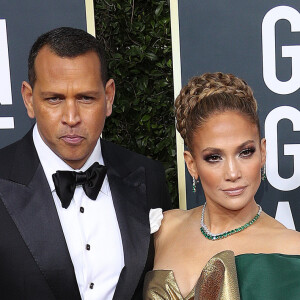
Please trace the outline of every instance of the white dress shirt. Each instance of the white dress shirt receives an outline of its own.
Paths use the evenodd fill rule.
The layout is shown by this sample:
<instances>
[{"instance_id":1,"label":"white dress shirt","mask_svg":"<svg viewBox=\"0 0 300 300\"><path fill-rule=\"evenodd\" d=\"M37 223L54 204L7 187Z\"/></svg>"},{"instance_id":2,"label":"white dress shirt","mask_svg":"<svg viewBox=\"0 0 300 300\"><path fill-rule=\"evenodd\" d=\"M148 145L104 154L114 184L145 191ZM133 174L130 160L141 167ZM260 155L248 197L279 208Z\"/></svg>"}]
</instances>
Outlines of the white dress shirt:
<instances>
[{"instance_id":1,"label":"white dress shirt","mask_svg":"<svg viewBox=\"0 0 300 300\"><path fill-rule=\"evenodd\" d=\"M73 169L57 156L45 143L40 136L36 124L33 131L33 141L50 187L63 231L75 272L78 285L82 299L89 300L108 300L113 298L114 293L119 277L121 271L124 266L124 255L121 237L107 176L105 178L103 184L96 201L89 199L84 192L82 186L77 186L72 200L68 208L64 209L55 191L55 187L51 176L58 170L66 170L73 171ZM82 168L75 171L84 171L91 166L94 162L98 162L104 166L104 163L101 151L100 140L99 140L94 150Z\"/></svg>"}]
</instances>

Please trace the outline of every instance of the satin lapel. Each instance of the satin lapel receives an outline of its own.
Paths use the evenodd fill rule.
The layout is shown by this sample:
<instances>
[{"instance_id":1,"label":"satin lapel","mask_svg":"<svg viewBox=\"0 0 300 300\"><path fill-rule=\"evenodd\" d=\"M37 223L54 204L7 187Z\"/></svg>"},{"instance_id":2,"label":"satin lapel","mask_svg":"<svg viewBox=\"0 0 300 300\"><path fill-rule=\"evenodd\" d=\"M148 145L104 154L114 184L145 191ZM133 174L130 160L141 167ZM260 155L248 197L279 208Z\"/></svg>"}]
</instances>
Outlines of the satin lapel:
<instances>
[{"instance_id":1,"label":"satin lapel","mask_svg":"<svg viewBox=\"0 0 300 300\"><path fill-rule=\"evenodd\" d=\"M11 173L11 180L4 180L0 179L0 197L6 207L8 212L12 218L34 259L48 283L57 299L80 299L79 290L77 284L73 267L67 247L51 192L43 170L40 164L36 158L37 155L32 143L31 152L28 153L29 148L19 147L16 152L16 161L14 169ZM22 158L34 162L28 170L18 168L25 162L17 162ZM20 181L26 178L26 173L30 180L27 186ZM15 179L13 174L18 174ZM19 174L25 174L23 177ZM18 152L22 151L22 155Z\"/></svg>"},{"instance_id":2,"label":"satin lapel","mask_svg":"<svg viewBox=\"0 0 300 300\"><path fill-rule=\"evenodd\" d=\"M144 167L139 167L133 171L128 168L129 165L121 162L127 158L122 156L122 160L116 166L116 162L121 158L112 157L111 154L116 152L111 152L107 146L101 141L103 157L108 170L107 172L108 178L122 239L124 253L125 265L120 276L113 299L131 299L134 292L137 286L145 265L147 257L150 239L149 213L147 206L145 178L145 171Z\"/></svg>"}]
</instances>

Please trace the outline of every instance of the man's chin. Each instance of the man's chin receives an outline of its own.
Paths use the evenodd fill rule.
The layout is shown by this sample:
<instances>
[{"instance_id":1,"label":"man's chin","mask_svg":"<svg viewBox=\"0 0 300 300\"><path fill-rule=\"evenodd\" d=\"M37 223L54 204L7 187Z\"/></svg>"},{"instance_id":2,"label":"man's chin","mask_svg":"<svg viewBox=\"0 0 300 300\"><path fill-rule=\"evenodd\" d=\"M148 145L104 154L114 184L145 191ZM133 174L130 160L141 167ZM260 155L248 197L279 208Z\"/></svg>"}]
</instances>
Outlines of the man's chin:
<instances>
[{"instance_id":1,"label":"man's chin","mask_svg":"<svg viewBox=\"0 0 300 300\"><path fill-rule=\"evenodd\" d=\"M67 164L74 169L79 169L84 165L87 160L89 156L83 156L85 157L79 156L60 156L61 159Z\"/></svg>"}]
</instances>

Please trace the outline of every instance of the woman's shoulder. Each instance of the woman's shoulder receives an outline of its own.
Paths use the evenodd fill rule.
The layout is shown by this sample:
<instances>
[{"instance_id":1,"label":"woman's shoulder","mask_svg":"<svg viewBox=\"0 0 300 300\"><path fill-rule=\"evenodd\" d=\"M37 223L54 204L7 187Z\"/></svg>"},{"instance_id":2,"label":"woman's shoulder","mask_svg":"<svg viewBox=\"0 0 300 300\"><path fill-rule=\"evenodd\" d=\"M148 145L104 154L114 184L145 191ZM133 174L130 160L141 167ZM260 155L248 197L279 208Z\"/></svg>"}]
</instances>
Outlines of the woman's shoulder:
<instances>
[{"instance_id":1,"label":"woman's shoulder","mask_svg":"<svg viewBox=\"0 0 300 300\"><path fill-rule=\"evenodd\" d=\"M185 210L179 209L174 209L166 211L163 213L163 217L162 224L160 230L167 230L168 228L172 228L178 226L184 222L188 217L190 213L190 212Z\"/></svg>"},{"instance_id":2,"label":"woman's shoulder","mask_svg":"<svg viewBox=\"0 0 300 300\"><path fill-rule=\"evenodd\" d=\"M291 255L295 254L296 255L300 255L300 232L290 229L284 228L280 230L278 241L278 244L284 247L286 254L291 254Z\"/></svg>"},{"instance_id":3,"label":"woman's shoulder","mask_svg":"<svg viewBox=\"0 0 300 300\"><path fill-rule=\"evenodd\" d=\"M167 236L171 236L171 235L176 233L179 230L183 230L185 226L188 226L189 221L194 214L196 213L196 209L187 210L177 209L172 209L174 210L169 210L163 213L163 218L161 226L158 232L154 234L156 239L160 238L159 237L163 238Z\"/></svg>"},{"instance_id":4,"label":"woman's shoulder","mask_svg":"<svg viewBox=\"0 0 300 300\"><path fill-rule=\"evenodd\" d=\"M271 237L273 245L277 247L279 253L295 255L300 255L300 232L290 229L286 228L283 224L271 217L266 214L264 215L266 215L265 219L266 229L265 233Z\"/></svg>"},{"instance_id":5,"label":"woman's shoulder","mask_svg":"<svg viewBox=\"0 0 300 300\"><path fill-rule=\"evenodd\" d=\"M176 219L185 217L191 211L180 209L173 209L171 210L166 211L162 214L164 214L164 220L167 222L171 221Z\"/></svg>"},{"instance_id":6,"label":"woman's shoulder","mask_svg":"<svg viewBox=\"0 0 300 300\"><path fill-rule=\"evenodd\" d=\"M162 224L162 226L167 227L172 226L176 226L185 224L189 219L193 217L193 215L197 214L201 208L202 207L198 207L193 209L188 210L178 209L169 210L163 213L164 216Z\"/></svg>"}]
</instances>

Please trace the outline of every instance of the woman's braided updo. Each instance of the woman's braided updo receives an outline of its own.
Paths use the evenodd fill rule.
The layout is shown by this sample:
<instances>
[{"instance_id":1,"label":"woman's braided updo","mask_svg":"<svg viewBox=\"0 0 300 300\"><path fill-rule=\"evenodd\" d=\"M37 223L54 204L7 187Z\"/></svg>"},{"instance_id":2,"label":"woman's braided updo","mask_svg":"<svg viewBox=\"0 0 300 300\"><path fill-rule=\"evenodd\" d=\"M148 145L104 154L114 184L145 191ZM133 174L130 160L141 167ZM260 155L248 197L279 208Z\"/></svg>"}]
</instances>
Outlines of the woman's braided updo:
<instances>
[{"instance_id":1,"label":"woman's braided updo","mask_svg":"<svg viewBox=\"0 0 300 300\"><path fill-rule=\"evenodd\" d=\"M201 127L206 120L213 114L229 111L236 111L248 117L250 121L256 125L260 135L260 128L257 110L257 103L254 97L251 89L246 82L231 74L226 74L219 72L215 73L206 73L200 76L194 77L190 80L186 86L182 88L175 102L175 109L177 124L177 129L191 152L192 150L193 136L197 128Z\"/></svg>"}]
</instances>

